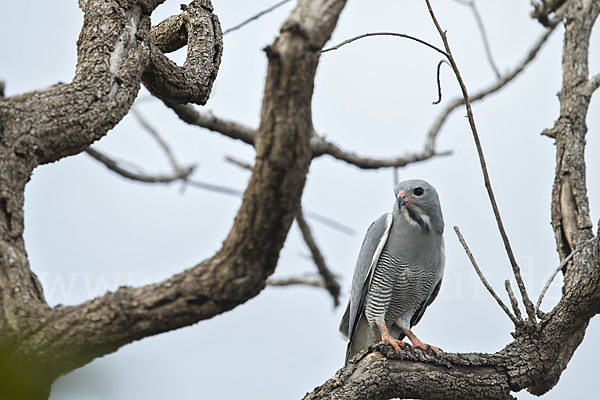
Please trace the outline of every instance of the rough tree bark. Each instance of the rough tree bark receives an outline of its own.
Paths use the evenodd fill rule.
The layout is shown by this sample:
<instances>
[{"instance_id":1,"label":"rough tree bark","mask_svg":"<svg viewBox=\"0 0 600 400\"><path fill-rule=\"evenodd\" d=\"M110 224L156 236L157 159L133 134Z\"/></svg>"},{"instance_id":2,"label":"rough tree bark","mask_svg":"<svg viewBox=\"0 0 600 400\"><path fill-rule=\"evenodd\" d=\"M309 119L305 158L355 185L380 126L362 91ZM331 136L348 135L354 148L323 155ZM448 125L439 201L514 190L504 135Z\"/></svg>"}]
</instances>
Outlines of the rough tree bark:
<instances>
[{"instance_id":1,"label":"rough tree bark","mask_svg":"<svg viewBox=\"0 0 600 400\"><path fill-rule=\"evenodd\" d=\"M211 258L165 281L139 288L126 287L76 306L50 308L45 301L41 285L29 266L23 240L23 195L25 185L35 167L82 151L107 133L129 110L142 82L154 93L168 101L205 103L219 66L222 43L220 27L209 0L192 1L181 14L150 30L149 15L161 1L108 1L88 0L79 2L85 15L78 46L78 64L73 82L22 95L0 100L0 277L0 334L2 385L2 398L47 398L51 382L59 376L137 339L191 324L231 309L259 293L277 263L278 255L298 207L311 156L310 141L312 132L311 105L314 77L321 49L335 26L344 0L301 1L282 27L280 35L267 50L269 62L260 127L256 136L256 163L241 207L223 247ZM188 43L187 62L181 68L166 59L160 50L170 51Z\"/></svg>"},{"instance_id":2,"label":"rough tree bark","mask_svg":"<svg viewBox=\"0 0 600 400\"><path fill-rule=\"evenodd\" d=\"M268 276L274 271L283 243L299 205L310 161L324 153L366 169L402 165L436 155L430 139L425 152L404 159L372 160L349 154L316 135L312 123L311 103L315 74L321 51L336 25L345 0L301 0L282 26L279 37L265 50L269 61L259 128L255 130L209 118L179 103L206 103L219 66L222 49L222 32L209 0L194 0L177 15L150 29L149 15L162 0L79 0L85 14L79 42L76 75L72 82L9 98L0 98L0 398L47 399L51 383L59 376L135 340L188 325L227 311L257 295L265 286ZM23 239L24 187L36 167L83 151L107 133L129 111L142 83L183 118L255 145L256 159L243 201L227 239L213 257L162 282L140 287L125 287L78 305L50 307L45 301L41 285L29 265ZM511 398L511 392L526 389L535 394L543 394L555 385L584 336L589 320L600 312L600 245L597 234L594 244L583 248L565 268L563 297L553 310L543 316L539 324L517 324L513 342L495 354L448 354L441 360L415 350L399 356L379 344L356 356L332 378L307 395L304 399L349 398ZM552 223L561 260L593 237L586 187L584 158L587 111L592 94L600 84L600 77L588 78L589 35L600 9L598 0L544 1L535 11L535 18L549 24L548 15L567 5L563 54L563 83L560 95L561 111L554 127L544 133L555 139L557 150L556 176L552 197ZM186 63L180 68L163 55L187 44Z\"/></svg>"}]
</instances>

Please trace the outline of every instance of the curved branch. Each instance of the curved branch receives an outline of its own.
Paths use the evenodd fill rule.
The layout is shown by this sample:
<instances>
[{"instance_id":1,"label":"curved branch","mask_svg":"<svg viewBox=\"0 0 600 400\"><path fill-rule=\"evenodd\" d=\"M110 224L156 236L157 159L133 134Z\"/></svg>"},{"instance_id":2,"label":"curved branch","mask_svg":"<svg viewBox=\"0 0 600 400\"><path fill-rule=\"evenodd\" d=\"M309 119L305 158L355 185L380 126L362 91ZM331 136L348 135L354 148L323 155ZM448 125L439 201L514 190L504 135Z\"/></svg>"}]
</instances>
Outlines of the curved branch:
<instances>
[{"instance_id":1,"label":"curved branch","mask_svg":"<svg viewBox=\"0 0 600 400\"><path fill-rule=\"evenodd\" d=\"M419 153L411 153L404 156L384 159L361 156L344 150L314 133L311 142L312 157L317 158L324 155L328 155L352 165L365 169L372 169L390 167L402 167L412 163L424 161L436 156L445 156L451 154L451 151L437 152L433 149L426 149ZM189 124L194 125L217 132L231 138L240 140L247 144L254 145L256 131L251 128L238 123L217 117L209 112L198 111L192 105L183 105L163 100L164 104L170 108L177 114L180 119Z\"/></svg>"},{"instance_id":2,"label":"curved branch","mask_svg":"<svg viewBox=\"0 0 600 400\"><path fill-rule=\"evenodd\" d=\"M92 148L87 148L86 153L96 160L105 165L110 170L128 179L141 182L150 183L170 183L182 180L187 180L194 170L193 166L185 168L179 168L169 175L152 175L140 172L135 172L121 166L119 162L107 156L101 152Z\"/></svg>"},{"instance_id":3,"label":"curved branch","mask_svg":"<svg viewBox=\"0 0 600 400\"><path fill-rule=\"evenodd\" d=\"M274 271L280 251L299 206L302 192L311 159L310 138L313 131L310 109L312 99L314 78L319 58L318 51L329 38L346 1L340 0L301 0L283 25L280 36L266 50L269 61L261 117L261 124L256 137L256 161L242 203L232 227L220 250L213 256L198 265L161 282L141 287L121 287L116 291L73 307L56 307L43 332L33 332L25 344L28 354L34 354L57 374L63 373L135 340L195 323L231 309L255 296L265 287L268 276Z\"/></svg>"},{"instance_id":4,"label":"curved branch","mask_svg":"<svg viewBox=\"0 0 600 400\"><path fill-rule=\"evenodd\" d=\"M416 37L407 34L392 32L372 32L359 35L346 40L338 44L323 50L322 49L322 53L329 52L340 48L348 44L353 42L367 37L382 36L388 36L399 37L409 39L415 41L424 45L440 53L446 57L448 57L447 52L434 45L431 44L426 41Z\"/></svg>"},{"instance_id":5,"label":"curved branch","mask_svg":"<svg viewBox=\"0 0 600 400\"><path fill-rule=\"evenodd\" d=\"M187 6L183 6L184 11L179 16L169 19L167 23L160 24L153 29L153 37L158 40L161 48L172 50L181 44L182 38L187 38L187 57L182 67L178 66L164 55L158 45L151 44L150 49L150 63L143 76L144 83L150 92L161 98L165 98L178 103L186 103L190 102L202 105L206 103L220 64L222 52L222 34L219 22L213 10L210 0L194 0Z\"/></svg>"}]
</instances>

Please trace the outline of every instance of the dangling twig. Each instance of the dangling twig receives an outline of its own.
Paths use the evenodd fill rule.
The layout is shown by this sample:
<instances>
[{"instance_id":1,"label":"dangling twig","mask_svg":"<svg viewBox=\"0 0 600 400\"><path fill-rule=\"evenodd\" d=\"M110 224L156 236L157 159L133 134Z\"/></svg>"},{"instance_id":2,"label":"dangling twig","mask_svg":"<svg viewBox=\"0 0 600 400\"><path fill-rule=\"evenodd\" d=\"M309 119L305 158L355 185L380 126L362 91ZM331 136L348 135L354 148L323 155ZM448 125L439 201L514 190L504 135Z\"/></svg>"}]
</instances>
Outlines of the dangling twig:
<instances>
[{"instance_id":1,"label":"dangling twig","mask_svg":"<svg viewBox=\"0 0 600 400\"><path fill-rule=\"evenodd\" d=\"M441 78L440 80L441 65L444 63L450 66L450 65L447 60L443 59L438 62L436 76L437 80L438 96L438 100L431 103L435 105L440 103L442 99Z\"/></svg>"}]
</instances>

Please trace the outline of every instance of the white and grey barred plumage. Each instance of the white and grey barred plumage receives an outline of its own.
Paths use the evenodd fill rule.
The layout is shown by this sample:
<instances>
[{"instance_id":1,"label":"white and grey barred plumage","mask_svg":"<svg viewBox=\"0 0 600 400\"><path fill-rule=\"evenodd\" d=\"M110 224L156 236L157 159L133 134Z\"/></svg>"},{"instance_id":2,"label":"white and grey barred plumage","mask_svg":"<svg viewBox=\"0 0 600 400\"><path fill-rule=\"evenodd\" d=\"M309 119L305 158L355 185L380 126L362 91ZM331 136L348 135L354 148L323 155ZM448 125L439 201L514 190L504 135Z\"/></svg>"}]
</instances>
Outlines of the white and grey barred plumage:
<instances>
[{"instance_id":1,"label":"white and grey barred plumage","mask_svg":"<svg viewBox=\"0 0 600 400\"><path fill-rule=\"evenodd\" d=\"M380 340L391 343L396 349L405 343L397 341L407 335L415 347L428 348L410 330L421 318L426 308L436 297L441 284L445 263L443 233L444 223L437 193L431 185L422 180L410 180L399 183L395 189L396 200L391 214L385 214L370 225L364 240L356 264L348 306L340 325L340 334L349 341L346 357L346 362L359 351ZM389 336L383 333L389 329Z\"/></svg>"}]
</instances>

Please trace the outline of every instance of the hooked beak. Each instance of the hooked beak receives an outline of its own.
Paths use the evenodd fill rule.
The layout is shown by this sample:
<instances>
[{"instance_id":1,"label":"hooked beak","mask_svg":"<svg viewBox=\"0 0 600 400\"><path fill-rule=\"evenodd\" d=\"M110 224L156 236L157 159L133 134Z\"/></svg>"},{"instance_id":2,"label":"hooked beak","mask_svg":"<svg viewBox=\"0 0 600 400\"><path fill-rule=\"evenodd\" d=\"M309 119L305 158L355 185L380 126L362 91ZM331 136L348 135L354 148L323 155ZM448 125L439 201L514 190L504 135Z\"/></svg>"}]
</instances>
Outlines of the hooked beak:
<instances>
[{"instance_id":1,"label":"hooked beak","mask_svg":"<svg viewBox=\"0 0 600 400\"><path fill-rule=\"evenodd\" d=\"M404 191L400 191L398 194L397 199L398 204L399 208L400 208L406 204L406 194Z\"/></svg>"}]
</instances>

